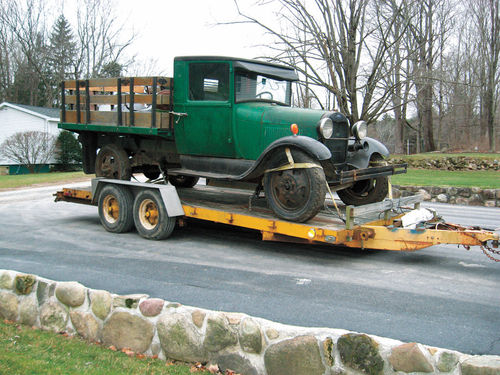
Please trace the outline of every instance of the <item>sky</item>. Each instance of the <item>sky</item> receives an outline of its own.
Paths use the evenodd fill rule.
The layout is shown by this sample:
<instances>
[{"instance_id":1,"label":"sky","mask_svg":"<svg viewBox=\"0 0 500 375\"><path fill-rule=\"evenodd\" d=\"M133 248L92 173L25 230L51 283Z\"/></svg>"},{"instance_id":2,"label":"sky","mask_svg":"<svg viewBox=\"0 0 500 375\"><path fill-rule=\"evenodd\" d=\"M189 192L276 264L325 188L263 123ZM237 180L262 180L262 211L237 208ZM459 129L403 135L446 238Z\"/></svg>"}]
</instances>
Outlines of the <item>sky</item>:
<instances>
[{"instance_id":1,"label":"sky","mask_svg":"<svg viewBox=\"0 0 500 375\"><path fill-rule=\"evenodd\" d=\"M128 27L132 26L138 37L128 52L135 53L140 60L157 59L156 65L163 74L171 75L173 70L173 60L174 56L197 55L215 55L251 58L261 55L264 49L261 45L264 40L268 39L260 28L254 25L216 25L220 23L238 20L237 8L232 0L119 0L118 16L127 20ZM251 7L256 0L238 0L243 7Z\"/></svg>"}]
</instances>

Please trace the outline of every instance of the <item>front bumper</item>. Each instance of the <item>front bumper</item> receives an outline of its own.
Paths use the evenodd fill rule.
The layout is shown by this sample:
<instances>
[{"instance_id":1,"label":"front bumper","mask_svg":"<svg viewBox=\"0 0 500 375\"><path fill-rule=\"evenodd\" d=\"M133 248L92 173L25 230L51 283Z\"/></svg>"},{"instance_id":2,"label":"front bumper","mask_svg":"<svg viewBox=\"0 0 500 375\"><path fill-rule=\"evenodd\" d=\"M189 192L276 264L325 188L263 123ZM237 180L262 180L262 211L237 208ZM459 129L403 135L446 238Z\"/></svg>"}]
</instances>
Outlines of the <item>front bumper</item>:
<instances>
[{"instance_id":1,"label":"front bumper","mask_svg":"<svg viewBox=\"0 0 500 375\"><path fill-rule=\"evenodd\" d=\"M407 172L407 164L396 164L394 165L390 165L377 167L373 167L361 169L357 169L345 171L337 171L333 177L327 181L329 185L334 185L345 184L358 181L375 178L379 177L405 173Z\"/></svg>"}]
</instances>

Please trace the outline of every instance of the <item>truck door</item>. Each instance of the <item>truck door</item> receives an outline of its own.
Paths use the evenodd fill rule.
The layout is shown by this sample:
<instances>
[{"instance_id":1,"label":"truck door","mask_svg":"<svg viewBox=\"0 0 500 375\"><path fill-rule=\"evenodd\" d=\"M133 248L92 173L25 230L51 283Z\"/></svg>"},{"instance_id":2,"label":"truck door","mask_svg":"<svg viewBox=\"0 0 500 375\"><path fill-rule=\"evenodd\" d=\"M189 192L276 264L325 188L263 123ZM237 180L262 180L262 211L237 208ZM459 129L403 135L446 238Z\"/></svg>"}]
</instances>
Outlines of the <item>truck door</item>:
<instances>
[{"instance_id":1,"label":"truck door","mask_svg":"<svg viewBox=\"0 0 500 375\"><path fill-rule=\"evenodd\" d=\"M175 137L178 153L188 155L197 155L221 157L234 157L234 151L232 128L232 76L230 72L230 64L226 62L189 62L187 69L187 75L186 90L182 93L183 98L176 103L176 111L187 113L187 116L181 118L175 125Z\"/></svg>"}]
</instances>

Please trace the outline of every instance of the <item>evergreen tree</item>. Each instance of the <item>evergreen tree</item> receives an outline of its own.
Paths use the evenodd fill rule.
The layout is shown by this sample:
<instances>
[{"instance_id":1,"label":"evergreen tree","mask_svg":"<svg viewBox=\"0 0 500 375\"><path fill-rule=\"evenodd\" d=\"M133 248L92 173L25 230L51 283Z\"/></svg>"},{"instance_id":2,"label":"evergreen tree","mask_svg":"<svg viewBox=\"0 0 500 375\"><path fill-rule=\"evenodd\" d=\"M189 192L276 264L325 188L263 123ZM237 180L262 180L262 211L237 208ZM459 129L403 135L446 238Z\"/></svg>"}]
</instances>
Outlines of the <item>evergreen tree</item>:
<instances>
[{"instance_id":1,"label":"evergreen tree","mask_svg":"<svg viewBox=\"0 0 500 375\"><path fill-rule=\"evenodd\" d=\"M62 13L56 21L54 25L50 36L48 60L52 81L54 88L54 98L58 98L58 88L61 81L71 78L74 68L74 63L76 52L76 43L70 25ZM56 99L54 104L58 104L60 100Z\"/></svg>"},{"instance_id":2,"label":"evergreen tree","mask_svg":"<svg viewBox=\"0 0 500 375\"><path fill-rule=\"evenodd\" d=\"M63 170L71 170L75 168L75 164L80 164L82 160L82 149L80 144L73 134L73 133L64 130L58 135L56 143L57 151L57 155L56 159L58 164L58 169Z\"/></svg>"}]
</instances>

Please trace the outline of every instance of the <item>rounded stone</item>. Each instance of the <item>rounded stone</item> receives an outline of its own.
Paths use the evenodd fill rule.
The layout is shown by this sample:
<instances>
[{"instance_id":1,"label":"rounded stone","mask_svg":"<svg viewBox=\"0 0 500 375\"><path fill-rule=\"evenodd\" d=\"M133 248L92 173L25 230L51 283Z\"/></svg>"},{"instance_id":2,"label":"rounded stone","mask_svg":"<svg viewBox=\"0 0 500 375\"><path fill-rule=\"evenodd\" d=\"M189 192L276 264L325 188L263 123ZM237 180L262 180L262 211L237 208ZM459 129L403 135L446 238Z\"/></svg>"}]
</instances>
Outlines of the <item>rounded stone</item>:
<instances>
[{"instance_id":1,"label":"rounded stone","mask_svg":"<svg viewBox=\"0 0 500 375\"><path fill-rule=\"evenodd\" d=\"M150 347L154 333L154 327L152 323L136 315L131 314L127 312L114 312L108 320L104 324L102 334L102 338L105 345L114 345L117 349L128 348L135 352L142 353L146 351Z\"/></svg>"},{"instance_id":2,"label":"rounded stone","mask_svg":"<svg viewBox=\"0 0 500 375\"><path fill-rule=\"evenodd\" d=\"M102 290L91 290L90 293L91 308L93 313L102 320L105 320L110 313L113 299L110 293L106 291Z\"/></svg>"},{"instance_id":3,"label":"rounded stone","mask_svg":"<svg viewBox=\"0 0 500 375\"><path fill-rule=\"evenodd\" d=\"M400 371L408 373L417 372L430 373L434 371L433 367L429 360L425 355L417 343L406 343L392 349L392 352L388 359L395 371Z\"/></svg>"},{"instance_id":4,"label":"rounded stone","mask_svg":"<svg viewBox=\"0 0 500 375\"><path fill-rule=\"evenodd\" d=\"M423 199L423 200L428 201L432 198L431 194L426 190L422 188L418 190L418 194L422 195Z\"/></svg>"},{"instance_id":5,"label":"rounded stone","mask_svg":"<svg viewBox=\"0 0 500 375\"><path fill-rule=\"evenodd\" d=\"M437 363L437 367L440 372L451 372L456 366L459 360L458 356L456 354L449 352L442 352L439 357L439 359Z\"/></svg>"},{"instance_id":6,"label":"rounded stone","mask_svg":"<svg viewBox=\"0 0 500 375\"><path fill-rule=\"evenodd\" d=\"M38 314L38 306L36 298L24 298L20 303L20 322L29 326L33 326L36 325Z\"/></svg>"},{"instance_id":7,"label":"rounded stone","mask_svg":"<svg viewBox=\"0 0 500 375\"><path fill-rule=\"evenodd\" d=\"M36 281L36 277L33 275L26 274L28 275L16 275L14 283L16 293L23 295L27 295L30 294Z\"/></svg>"},{"instance_id":8,"label":"rounded stone","mask_svg":"<svg viewBox=\"0 0 500 375\"><path fill-rule=\"evenodd\" d=\"M207 326L204 344L203 344L205 349L211 352L217 352L229 346L234 345L238 342L237 335L230 326L228 319L222 314L218 314L207 318Z\"/></svg>"},{"instance_id":9,"label":"rounded stone","mask_svg":"<svg viewBox=\"0 0 500 375\"><path fill-rule=\"evenodd\" d=\"M202 345L202 336L187 316L179 313L173 313L171 314L162 314L158 319L157 326L157 330L161 345L164 352L167 357L174 359L188 362L192 361L197 362L202 362L206 361L207 357Z\"/></svg>"},{"instance_id":10,"label":"rounded stone","mask_svg":"<svg viewBox=\"0 0 500 375\"><path fill-rule=\"evenodd\" d=\"M462 375L500 375L500 356L490 356L486 355L484 356L476 356L468 359L461 363L460 367Z\"/></svg>"},{"instance_id":11,"label":"rounded stone","mask_svg":"<svg viewBox=\"0 0 500 375\"><path fill-rule=\"evenodd\" d=\"M56 287L55 294L59 301L68 306L72 307L76 307L81 306L85 300L85 296L86 288L78 282L71 281L73 282L62 282L58 283Z\"/></svg>"},{"instance_id":12,"label":"rounded stone","mask_svg":"<svg viewBox=\"0 0 500 375\"><path fill-rule=\"evenodd\" d=\"M483 201L480 194L474 193L476 194L472 194L469 200L469 205L474 206L481 206L483 205Z\"/></svg>"},{"instance_id":13,"label":"rounded stone","mask_svg":"<svg viewBox=\"0 0 500 375\"><path fill-rule=\"evenodd\" d=\"M318 344L316 338L312 336L301 336L286 340L270 346L266 350L264 357L264 362L268 375L280 375L284 374L297 375L321 375L325 373L325 366L323 365Z\"/></svg>"},{"instance_id":14,"label":"rounded stone","mask_svg":"<svg viewBox=\"0 0 500 375\"><path fill-rule=\"evenodd\" d=\"M258 375L262 373L261 371L258 371L256 367L252 364L250 360L244 357L238 353L225 353L220 355L215 358L215 362L217 363L219 368L222 373L229 373L229 370L233 371L239 374L252 375Z\"/></svg>"},{"instance_id":15,"label":"rounded stone","mask_svg":"<svg viewBox=\"0 0 500 375\"><path fill-rule=\"evenodd\" d=\"M262 334L259 326L252 318L247 318L242 321L240 325L239 334L239 342L242 349L247 352L251 353L255 353L259 354L262 350Z\"/></svg>"},{"instance_id":16,"label":"rounded stone","mask_svg":"<svg viewBox=\"0 0 500 375\"><path fill-rule=\"evenodd\" d=\"M160 314L163 308L165 301L161 299L156 298L153 298L145 300L144 301L140 303L139 308L142 314L147 317L151 317L156 316Z\"/></svg>"},{"instance_id":17,"label":"rounded stone","mask_svg":"<svg viewBox=\"0 0 500 375\"><path fill-rule=\"evenodd\" d=\"M0 289L8 289L12 290L13 286L13 279L8 271L4 271L0 273Z\"/></svg>"},{"instance_id":18,"label":"rounded stone","mask_svg":"<svg viewBox=\"0 0 500 375\"><path fill-rule=\"evenodd\" d=\"M383 373L384 362L379 352L377 342L367 335L363 334L348 333L340 337L337 342L337 346L342 360L344 364L356 370L359 370L367 374L374 375L378 375Z\"/></svg>"},{"instance_id":19,"label":"rounded stone","mask_svg":"<svg viewBox=\"0 0 500 375\"><path fill-rule=\"evenodd\" d=\"M0 316L1 318L13 321L17 320L19 303L16 295L12 293L8 292L0 292Z\"/></svg>"},{"instance_id":20,"label":"rounded stone","mask_svg":"<svg viewBox=\"0 0 500 375\"><path fill-rule=\"evenodd\" d=\"M56 332L60 332L65 330L68 317L67 310L58 302L54 300L50 300L43 305L40 310L40 321L42 329L49 330Z\"/></svg>"},{"instance_id":21,"label":"rounded stone","mask_svg":"<svg viewBox=\"0 0 500 375\"><path fill-rule=\"evenodd\" d=\"M270 328L266 330L266 335L269 340L274 340L278 338L280 336L278 331L272 328Z\"/></svg>"},{"instance_id":22,"label":"rounded stone","mask_svg":"<svg viewBox=\"0 0 500 375\"><path fill-rule=\"evenodd\" d=\"M449 200L449 198L447 194L441 194L437 195L437 201L443 203L447 203Z\"/></svg>"},{"instance_id":23,"label":"rounded stone","mask_svg":"<svg viewBox=\"0 0 500 375\"><path fill-rule=\"evenodd\" d=\"M496 206L496 202L493 200L488 200L484 202L484 206L487 207L494 207Z\"/></svg>"},{"instance_id":24,"label":"rounded stone","mask_svg":"<svg viewBox=\"0 0 500 375\"><path fill-rule=\"evenodd\" d=\"M199 328L201 328L203 325L204 320L206 315L207 314L199 310L196 310L191 313L191 316L194 324Z\"/></svg>"},{"instance_id":25,"label":"rounded stone","mask_svg":"<svg viewBox=\"0 0 500 375\"><path fill-rule=\"evenodd\" d=\"M94 342L99 341L99 323L93 315L89 313L80 311L70 311L70 318L73 325L78 334L85 339Z\"/></svg>"}]
</instances>

